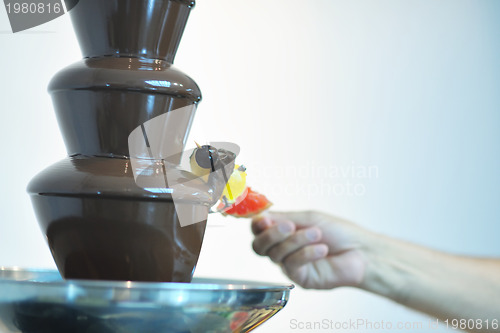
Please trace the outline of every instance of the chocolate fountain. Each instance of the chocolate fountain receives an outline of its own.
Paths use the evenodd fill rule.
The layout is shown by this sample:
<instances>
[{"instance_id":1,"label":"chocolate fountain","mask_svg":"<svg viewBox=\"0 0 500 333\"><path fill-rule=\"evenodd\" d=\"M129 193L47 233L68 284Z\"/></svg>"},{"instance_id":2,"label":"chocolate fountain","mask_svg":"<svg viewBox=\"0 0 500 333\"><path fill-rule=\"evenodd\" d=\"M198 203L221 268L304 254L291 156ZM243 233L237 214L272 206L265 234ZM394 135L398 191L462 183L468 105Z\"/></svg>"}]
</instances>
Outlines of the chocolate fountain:
<instances>
[{"instance_id":1,"label":"chocolate fountain","mask_svg":"<svg viewBox=\"0 0 500 333\"><path fill-rule=\"evenodd\" d=\"M38 221L47 238L53 256L60 272L65 278L171 282L190 282L200 252L206 225L207 206L215 200L210 195L208 186L200 186L184 199L192 208L193 217L205 212L205 217L201 222L182 227L176 212L171 193L151 192L140 186L140 182L164 173L165 159L177 156L183 150L201 93L195 82L172 65L187 19L195 1L122 0L118 1L84 0L75 5L70 14L84 58L56 74L49 86L59 124L69 157L45 170L34 178L28 188ZM129 141L130 134L145 131L148 146L137 147L137 140ZM148 123L165 115L177 117L164 117L157 122L155 135L149 133ZM155 143L162 146L153 157L148 152ZM137 168L141 161L147 165L138 177ZM179 161L170 161L172 166Z\"/></svg>"},{"instance_id":2,"label":"chocolate fountain","mask_svg":"<svg viewBox=\"0 0 500 333\"><path fill-rule=\"evenodd\" d=\"M80 0L67 4L84 58L56 74L48 87L69 157L40 172L29 184L28 189L39 224L46 238L59 271L0 268L0 332L50 333L187 332L248 332L271 317L286 305L292 287L248 282L192 278L201 248L209 210L220 198L237 153L234 145L214 144L218 154L208 175L195 174L189 170L190 156L185 150L188 135L201 94L195 82L172 65L189 14L195 3L185 0Z\"/></svg>"}]
</instances>

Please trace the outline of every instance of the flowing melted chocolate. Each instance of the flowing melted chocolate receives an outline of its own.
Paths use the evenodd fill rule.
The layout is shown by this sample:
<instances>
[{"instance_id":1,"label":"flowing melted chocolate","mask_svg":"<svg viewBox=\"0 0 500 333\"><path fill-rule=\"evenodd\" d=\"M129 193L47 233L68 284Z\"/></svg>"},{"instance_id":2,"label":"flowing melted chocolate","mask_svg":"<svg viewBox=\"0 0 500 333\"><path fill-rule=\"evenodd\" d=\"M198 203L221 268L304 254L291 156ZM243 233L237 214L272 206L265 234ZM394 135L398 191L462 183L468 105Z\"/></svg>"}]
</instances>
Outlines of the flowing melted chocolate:
<instances>
[{"instance_id":1,"label":"flowing melted chocolate","mask_svg":"<svg viewBox=\"0 0 500 333\"><path fill-rule=\"evenodd\" d=\"M53 208L39 210L39 221L46 221L46 234L50 248L60 272L65 278L113 280L190 282L200 253L205 229L206 221L185 227L180 226L173 203L166 201L140 201L83 197L38 196L34 200L35 205ZM74 214L80 210L79 216Z\"/></svg>"},{"instance_id":2,"label":"flowing melted chocolate","mask_svg":"<svg viewBox=\"0 0 500 333\"><path fill-rule=\"evenodd\" d=\"M206 225L205 221L182 227L166 183L157 191L149 191L135 182L145 179L132 174L131 158L145 158L130 153L130 135L137 128L156 118L185 107L182 125L166 126L157 138L161 146L172 146L172 151L182 151L194 116L194 111L201 98L201 93L195 82L185 74L173 67L173 61L194 1L182 0L125 0L115 1L87 0L71 2L71 18L85 59L60 71L54 78L49 87L69 158L48 168L33 179L28 188L38 221L48 240L51 251L61 274L66 278L115 280L190 282L199 255ZM194 182L201 187L192 191L188 185L176 189L177 199L189 207L181 212L188 218L198 216L196 222L206 219L197 208L210 203L218 191L208 188L212 185Z\"/></svg>"}]
</instances>

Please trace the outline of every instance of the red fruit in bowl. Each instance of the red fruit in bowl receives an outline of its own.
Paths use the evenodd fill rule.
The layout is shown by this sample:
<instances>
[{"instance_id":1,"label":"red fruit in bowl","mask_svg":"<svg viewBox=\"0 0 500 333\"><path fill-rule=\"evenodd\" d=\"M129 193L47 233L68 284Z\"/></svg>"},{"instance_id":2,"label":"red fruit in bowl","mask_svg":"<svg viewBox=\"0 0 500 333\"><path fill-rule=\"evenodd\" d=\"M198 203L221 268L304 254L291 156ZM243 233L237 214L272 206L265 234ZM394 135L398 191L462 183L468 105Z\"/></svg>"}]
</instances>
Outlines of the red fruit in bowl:
<instances>
[{"instance_id":1,"label":"red fruit in bowl","mask_svg":"<svg viewBox=\"0 0 500 333\"><path fill-rule=\"evenodd\" d=\"M233 315L230 322L230 328L233 332L234 331L242 326L246 321L249 317L249 314L246 312L237 312L233 314Z\"/></svg>"}]
</instances>

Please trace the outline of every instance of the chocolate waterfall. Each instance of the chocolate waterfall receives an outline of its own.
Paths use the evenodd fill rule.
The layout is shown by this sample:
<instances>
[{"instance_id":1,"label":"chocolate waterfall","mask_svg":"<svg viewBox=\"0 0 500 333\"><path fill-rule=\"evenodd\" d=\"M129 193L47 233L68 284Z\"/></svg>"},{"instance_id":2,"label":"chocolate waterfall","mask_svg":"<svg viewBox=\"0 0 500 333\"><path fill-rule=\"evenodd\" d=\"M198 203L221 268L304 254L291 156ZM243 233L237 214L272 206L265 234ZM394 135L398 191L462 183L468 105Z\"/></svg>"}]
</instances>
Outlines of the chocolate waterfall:
<instances>
[{"instance_id":1,"label":"chocolate waterfall","mask_svg":"<svg viewBox=\"0 0 500 333\"><path fill-rule=\"evenodd\" d=\"M199 256L205 230L209 204L214 201L214 192L208 184L199 181L192 192L187 191L183 203L187 207L182 215L203 221L181 227L170 191L150 191L138 185L133 173L128 139L131 133L153 119L177 110L182 110L181 121L172 126L167 120L162 122L164 139L161 143L173 151L182 151L201 95L199 88L190 77L173 67L173 61L194 1L174 0L80 0L70 13L84 59L56 73L49 86L60 129L67 149L68 157L44 170L33 179L27 188L42 232L46 235L50 249L60 272L66 278L148 281L190 281ZM148 169L150 174L163 173L166 165L161 161ZM146 160L151 157L138 155L133 158ZM179 177L186 177L180 170Z\"/></svg>"}]
</instances>

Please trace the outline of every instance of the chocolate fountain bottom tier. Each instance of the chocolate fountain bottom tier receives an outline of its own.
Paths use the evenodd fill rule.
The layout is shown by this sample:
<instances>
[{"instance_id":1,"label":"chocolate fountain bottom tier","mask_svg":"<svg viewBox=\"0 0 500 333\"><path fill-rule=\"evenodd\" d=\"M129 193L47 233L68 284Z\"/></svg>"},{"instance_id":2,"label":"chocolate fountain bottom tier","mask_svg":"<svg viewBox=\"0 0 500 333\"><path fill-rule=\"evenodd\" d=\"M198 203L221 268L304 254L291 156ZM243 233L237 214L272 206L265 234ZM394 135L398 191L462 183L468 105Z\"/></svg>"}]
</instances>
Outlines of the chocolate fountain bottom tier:
<instances>
[{"instance_id":1,"label":"chocolate fountain bottom tier","mask_svg":"<svg viewBox=\"0 0 500 333\"><path fill-rule=\"evenodd\" d=\"M179 282L190 282L199 257L207 220L184 227L180 225L173 202L162 200L150 200L114 197L38 195L34 194L31 198L40 225L47 238L49 246L57 266L62 276L68 279L86 279Z\"/></svg>"}]
</instances>

